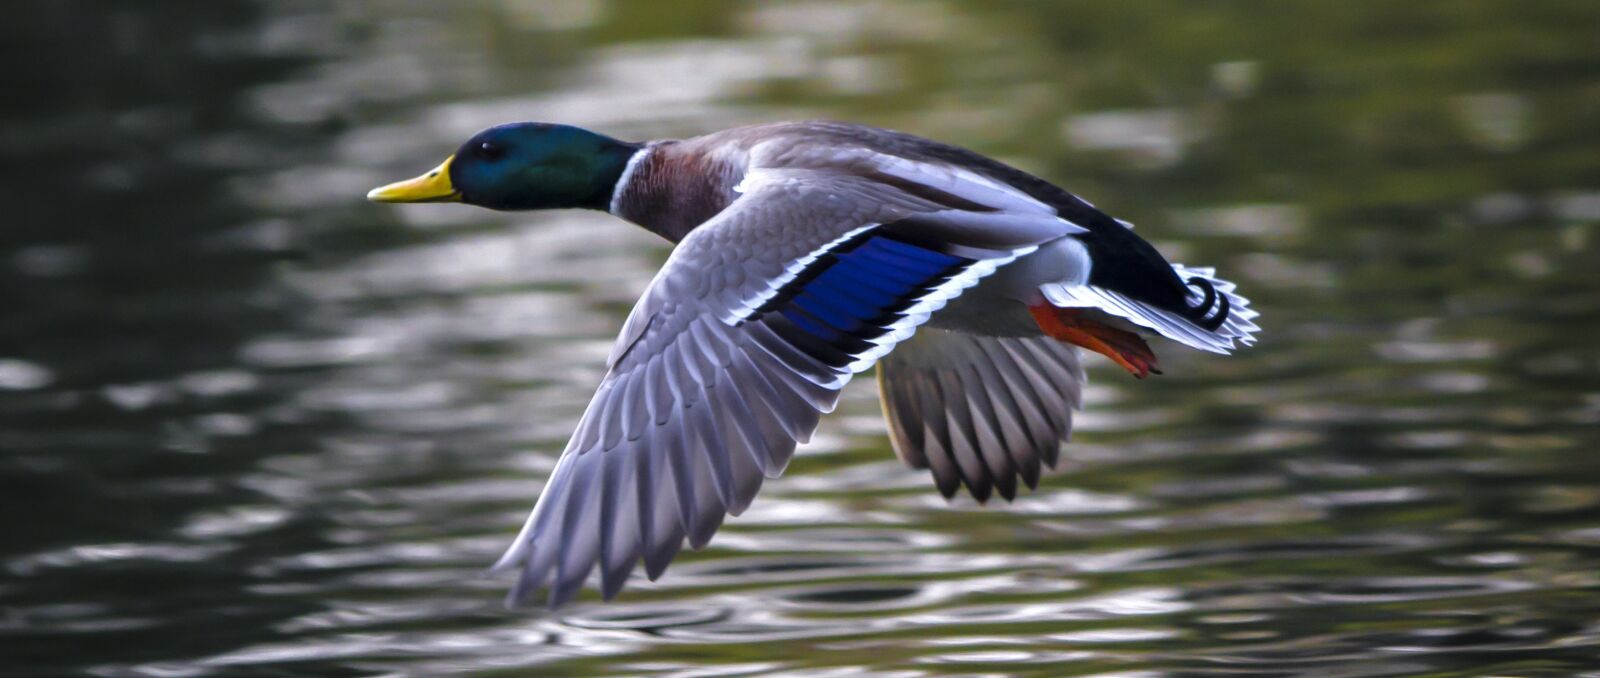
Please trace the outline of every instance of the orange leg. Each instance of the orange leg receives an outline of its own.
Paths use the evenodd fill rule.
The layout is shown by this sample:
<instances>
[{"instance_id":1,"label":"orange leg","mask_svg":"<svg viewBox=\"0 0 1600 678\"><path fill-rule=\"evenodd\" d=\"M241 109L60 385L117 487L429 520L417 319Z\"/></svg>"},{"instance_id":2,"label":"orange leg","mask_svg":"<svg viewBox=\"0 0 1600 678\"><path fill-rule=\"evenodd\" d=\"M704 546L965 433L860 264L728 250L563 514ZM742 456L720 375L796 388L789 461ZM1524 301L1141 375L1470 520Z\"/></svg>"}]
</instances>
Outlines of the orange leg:
<instances>
[{"instance_id":1,"label":"orange leg","mask_svg":"<svg viewBox=\"0 0 1600 678\"><path fill-rule=\"evenodd\" d=\"M1105 356L1128 371L1137 378L1143 378L1151 374L1161 374L1156 356L1144 340L1134 333L1112 327L1085 316L1080 309L1060 308L1049 305L1029 306L1030 312L1041 329L1053 338L1085 348Z\"/></svg>"}]
</instances>

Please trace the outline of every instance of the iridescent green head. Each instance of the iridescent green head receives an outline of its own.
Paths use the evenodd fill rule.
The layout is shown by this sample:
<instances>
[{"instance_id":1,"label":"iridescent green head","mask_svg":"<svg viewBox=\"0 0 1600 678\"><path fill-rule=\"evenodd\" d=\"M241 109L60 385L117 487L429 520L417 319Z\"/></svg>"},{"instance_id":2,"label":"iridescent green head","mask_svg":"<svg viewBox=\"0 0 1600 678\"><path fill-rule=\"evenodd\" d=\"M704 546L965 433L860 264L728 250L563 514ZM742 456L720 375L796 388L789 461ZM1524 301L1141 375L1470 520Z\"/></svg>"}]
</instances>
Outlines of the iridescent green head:
<instances>
[{"instance_id":1,"label":"iridescent green head","mask_svg":"<svg viewBox=\"0 0 1600 678\"><path fill-rule=\"evenodd\" d=\"M642 147L572 126L542 123L514 123L493 127L477 133L434 170L416 178L383 186L368 193L368 199L379 202L459 202L500 210L528 210L562 208L606 209L630 158Z\"/></svg>"}]
</instances>

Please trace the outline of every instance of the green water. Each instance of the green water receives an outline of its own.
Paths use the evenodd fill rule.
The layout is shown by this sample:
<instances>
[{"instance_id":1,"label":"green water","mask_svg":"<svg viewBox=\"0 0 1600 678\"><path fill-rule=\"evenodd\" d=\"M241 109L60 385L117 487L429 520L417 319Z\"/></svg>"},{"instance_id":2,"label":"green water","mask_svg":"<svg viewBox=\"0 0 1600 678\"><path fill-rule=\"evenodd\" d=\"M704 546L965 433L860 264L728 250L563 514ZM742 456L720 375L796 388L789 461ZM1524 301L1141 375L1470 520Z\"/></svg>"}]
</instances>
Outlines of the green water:
<instances>
[{"instance_id":1,"label":"green water","mask_svg":"<svg viewBox=\"0 0 1600 678\"><path fill-rule=\"evenodd\" d=\"M1600 669L1600 3L1586 2L600 2L108 2L13 2L0 35L0 514L0 674L50 676L569 674L729 675L818 671L839 675L1568 675ZM516 531L600 375L612 335L667 250L660 241L600 213L497 214L455 206L380 207L360 199L370 186L430 168L475 128L514 119L562 120L632 139L689 135L743 123L808 116L891 126L971 147L1044 175L1131 222L1176 262L1218 265L1263 311L1261 345L1226 359L1158 344L1167 375L1139 383L1099 359L1064 469L1012 505L948 504L889 452L870 379L857 380L811 446L702 552L684 554L658 583L635 582L609 605L592 593L559 612L502 610L505 581L481 574Z\"/></svg>"}]
</instances>

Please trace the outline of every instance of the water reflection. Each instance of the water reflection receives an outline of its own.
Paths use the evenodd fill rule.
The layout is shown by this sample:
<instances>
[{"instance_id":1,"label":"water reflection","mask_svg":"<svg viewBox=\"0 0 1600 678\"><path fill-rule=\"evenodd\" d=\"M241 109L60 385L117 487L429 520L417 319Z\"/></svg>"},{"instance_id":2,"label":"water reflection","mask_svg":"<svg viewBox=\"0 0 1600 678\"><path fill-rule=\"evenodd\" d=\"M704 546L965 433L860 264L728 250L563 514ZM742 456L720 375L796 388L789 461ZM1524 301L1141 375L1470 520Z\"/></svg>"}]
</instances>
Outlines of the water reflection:
<instances>
[{"instance_id":1,"label":"water reflection","mask_svg":"<svg viewBox=\"0 0 1600 678\"><path fill-rule=\"evenodd\" d=\"M1297 4L1267 10L1182 4L906 2L685 3L579 0L364 5L211 1L119 8L81 1L33 2L0 25L11 94L0 103L7 222L0 234L0 506L14 516L0 548L0 637L9 673L108 675L514 671L730 676L771 672L1340 675L1572 672L1594 665L1600 459L1583 453L1597 442L1595 226L1599 221L1591 7L1580 4L1473 10ZM1129 220L1177 260L1215 262L1252 291L1269 332L1260 347L1229 360L1161 348L1169 375L1145 384L1098 370L1064 471L1013 505L947 504L888 452L870 383L856 383L812 446L703 552L685 554L659 582L635 582L617 602L508 613L498 607L505 583L482 575L524 515L599 375L612 333L665 252L651 237L595 214L501 215L442 206L380 210L358 200L369 185L425 167L476 127L513 118L565 119L633 138L695 133L745 122L807 115L862 120L958 141L1061 181Z\"/></svg>"}]
</instances>

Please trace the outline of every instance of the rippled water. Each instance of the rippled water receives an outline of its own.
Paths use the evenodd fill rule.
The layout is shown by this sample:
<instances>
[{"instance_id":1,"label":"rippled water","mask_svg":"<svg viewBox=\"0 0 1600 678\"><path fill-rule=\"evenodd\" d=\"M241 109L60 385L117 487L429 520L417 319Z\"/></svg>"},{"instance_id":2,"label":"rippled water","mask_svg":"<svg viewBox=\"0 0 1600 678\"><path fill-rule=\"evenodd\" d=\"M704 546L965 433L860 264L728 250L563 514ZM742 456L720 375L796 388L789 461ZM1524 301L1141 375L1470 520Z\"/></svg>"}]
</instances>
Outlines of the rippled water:
<instances>
[{"instance_id":1,"label":"rippled water","mask_svg":"<svg viewBox=\"0 0 1600 678\"><path fill-rule=\"evenodd\" d=\"M1392 3L1359 11L1342 3L674 2L576 0L377 4L216 0L131 4L19 0L0 27L7 95L0 98L0 510L0 673L176 676L495 672L728 675L810 670L849 674L1568 675L1600 667L1600 249L1600 12L1593 3ZM658 583L636 582L610 605L592 594L557 612L500 608L505 582L482 574L520 524L598 377L612 335L666 250L649 236L598 213L502 215L452 206L376 207L360 200L367 187L429 167L470 130L526 117L574 122L632 138L694 134L748 121L825 116L896 127L968 145L1051 177L1134 223L1175 260L1218 264L1264 311L1262 345L1229 359L1160 346L1168 376L1139 383L1100 361L1064 469L1012 505L947 504L889 453L870 380L858 380L812 445L702 552L685 553Z\"/></svg>"}]
</instances>

